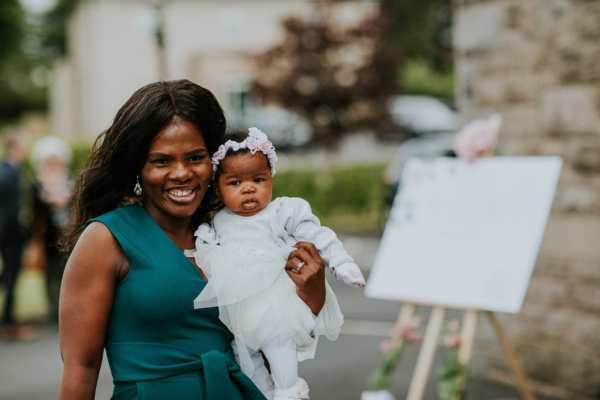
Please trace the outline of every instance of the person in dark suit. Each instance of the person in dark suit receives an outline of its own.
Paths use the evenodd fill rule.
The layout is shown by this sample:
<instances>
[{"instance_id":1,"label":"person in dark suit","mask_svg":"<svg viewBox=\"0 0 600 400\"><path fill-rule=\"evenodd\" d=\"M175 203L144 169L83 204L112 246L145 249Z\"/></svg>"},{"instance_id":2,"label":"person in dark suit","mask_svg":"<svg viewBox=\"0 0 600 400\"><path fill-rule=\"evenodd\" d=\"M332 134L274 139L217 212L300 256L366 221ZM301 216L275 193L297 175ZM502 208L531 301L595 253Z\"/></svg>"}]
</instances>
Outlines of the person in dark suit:
<instances>
[{"instance_id":1,"label":"person in dark suit","mask_svg":"<svg viewBox=\"0 0 600 400\"><path fill-rule=\"evenodd\" d=\"M10 135L4 140L4 158L0 163L0 251L3 265L1 281L5 291L5 298L1 322L1 332L14 339L24 339L29 336L29 332L16 324L14 313L15 286L21 267L22 256L25 237L23 228L19 221L20 207L20 170L21 164L25 157L25 150L18 136Z\"/></svg>"}]
</instances>

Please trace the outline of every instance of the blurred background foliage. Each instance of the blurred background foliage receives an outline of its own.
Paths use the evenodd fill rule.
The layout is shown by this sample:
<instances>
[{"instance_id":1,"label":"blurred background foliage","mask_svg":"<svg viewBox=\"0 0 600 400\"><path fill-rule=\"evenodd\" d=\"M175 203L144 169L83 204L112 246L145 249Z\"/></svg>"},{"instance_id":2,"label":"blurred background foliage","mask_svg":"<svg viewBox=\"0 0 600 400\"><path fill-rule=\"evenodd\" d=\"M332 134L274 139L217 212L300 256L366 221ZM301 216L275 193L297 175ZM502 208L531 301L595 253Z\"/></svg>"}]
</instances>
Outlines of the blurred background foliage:
<instances>
[{"instance_id":1,"label":"blurred background foliage","mask_svg":"<svg viewBox=\"0 0 600 400\"><path fill-rule=\"evenodd\" d=\"M283 21L285 37L276 45L258 56L256 60L260 73L252 84L253 93L264 102L279 104L304 116L313 125L315 142L328 144L336 141L341 135L363 129L385 134L395 129L385 106L391 96L403 93L432 95L451 103L453 98L453 82L451 34L451 13L450 0L380 0L377 12L352 26L343 28L336 24L336 6L343 1L320 2L314 15L304 19L295 17Z\"/></svg>"},{"instance_id":2,"label":"blurred background foliage","mask_svg":"<svg viewBox=\"0 0 600 400\"><path fill-rule=\"evenodd\" d=\"M313 142L331 144L347 133L363 129L379 132L393 129L386 105L389 97L398 93L397 76L402 59L402 50L386 40L391 28L391 19L382 6L376 12L351 25L346 25L337 21L336 8L338 2L331 1L320 5L309 18L290 17L283 22L284 37L278 44L257 57L257 70L261 71L252 84L253 93L265 102L278 104L305 117L313 127Z\"/></svg>"},{"instance_id":3,"label":"blurred background foliage","mask_svg":"<svg viewBox=\"0 0 600 400\"><path fill-rule=\"evenodd\" d=\"M380 227L385 193L381 178L385 168L385 163L377 164L333 167L322 169L309 168L278 171L274 179L273 196L301 197L307 200L323 224L334 227L341 232L349 233L362 232L377 232ZM90 152L90 144L83 142L73 143L73 156L70 167L73 174L77 174L85 165ZM28 162L25 167L26 171L32 170Z\"/></svg>"},{"instance_id":4,"label":"blurred background foliage","mask_svg":"<svg viewBox=\"0 0 600 400\"><path fill-rule=\"evenodd\" d=\"M337 107L335 114L349 116L344 123L333 121L322 131L334 138L343 131L387 122L379 112L384 107L377 102L366 106L364 100L377 95L390 95L403 93L430 94L451 102L453 95L450 0L380 0L378 14L352 30L341 33L328 24L327 7L341 0L328 0L320 3L321 17L311 21L289 20L283 23L287 33L284 42L298 44L284 54L288 60L319 60L317 56L340 47L362 43L366 48L356 48L358 55L363 49L370 55L361 69L356 67L356 59L336 60L329 71L324 71L322 62L296 65L296 73L314 79L304 80L304 90L316 81L320 85L314 96L294 95L298 87L261 88L263 97L301 99L300 102L287 101L286 105L313 114L313 122L327 120L322 111ZM15 124L27 112L47 110L50 73L53 62L68 55L68 20L81 0L56 0L50 9L38 13L24 7L20 0L1 0L0 5L0 118L0 125ZM377 230L383 195L380 179L384 165L341 167L323 171L306 170L282 171L276 178L275 195L299 196L308 199L323 222L342 230L360 226L363 231ZM84 142L73 142L74 157L71 167L75 176L85 164L91 144ZM258 58L266 67L280 56L284 50L276 46ZM325 39L321 48L315 48L310 39L316 36ZM360 117L360 112L368 109L373 112L365 118ZM356 69L348 74L348 66Z\"/></svg>"},{"instance_id":5,"label":"blurred background foliage","mask_svg":"<svg viewBox=\"0 0 600 400\"><path fill-rule=\"evenodd\" d=\"M384 192L381 179L385 164L380 164L369 165L337 167L317 170L311 169L283 171L279 172L274 179L274 197L281 196L288 196L301 197L307 200L323 224L334 227L338 232L353 233L357 231L364 232L377 232L380 226Z\"/></svg>"},{"instance_id":6,"label":"blurred background foliage","mask_svg":"<svg viewBox=\"0 0 600 400\"><path fill-rule=\"evenodd\" d=\"M389 38L398 48L403 49L407 58L421 60L433 71L440 73L451 73L453 64L452 43L452 38L451 34L452 24L451 0L381 0L386 14L390 15L393 22Z\"/></svg>"},{"instance_id":7,"label":"blurred background foliage","mask_svg":"<svg viewBox=\"0 0 600 400\"><path fill-rule=\"evenodd\" d=\"M451 106L454 104L454 79L452 70L436 70L426 59L414 58L408 60L403 67L400 74L400 82L404 92L412 94L429 95L438 98L442 100Z\"/></svg>"},{"instance_id":8,"label":"blurred background foliage","mask_svg":"<svg viewBox=\"0 0 600 400\"><path fill-rule=\"evenodd\" d=\"M33 111L48 111L48 89L51 67L54 60L65 55L67 51L67 20L80 0L57 0L50 10L43 13L28 11L19 0L1 0L0 6L0 126L13 123L25 113Z\"/></svg>"},{"instance_id":9,"label":"blurred background foliage","mask_svg":"<svg viewBox=\"0 0 600 400\"><path fill-rule=\"evenodd\" d=\"M81 0L56 0L50 9L42 13L27 11L19 0L1 0L0 5L0 89L0 125L14 122L25 113L32 111L45 111L48 106L47 94L52 62L68 53L67 27L69 18ZM398 90L404 93L429 94L452 101L451 13L450 6L451 0L381 0L382 11L380 15L381 20L374 23L378 26L363 27L363 37L366 29L370 29L369 34L379 35L380 49L402 56L403 63L397 63L393 71Z\"/></svg>"}]
</instances>

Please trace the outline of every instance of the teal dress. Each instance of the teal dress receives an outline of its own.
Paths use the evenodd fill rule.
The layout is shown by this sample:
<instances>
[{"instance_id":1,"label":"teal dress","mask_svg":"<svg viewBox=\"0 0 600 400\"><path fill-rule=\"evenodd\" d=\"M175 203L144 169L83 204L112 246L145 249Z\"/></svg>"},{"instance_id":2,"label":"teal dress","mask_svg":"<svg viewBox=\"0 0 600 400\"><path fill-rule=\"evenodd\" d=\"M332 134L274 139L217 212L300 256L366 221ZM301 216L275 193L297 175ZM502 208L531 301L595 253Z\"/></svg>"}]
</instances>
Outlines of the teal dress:
<instances>
[{"instance_id":1,"label":"teal dress","mask_svg":"<svg viewBox=\"0 0 600 400\"><path fill-rule=\"evenodd\" d=\"M115 386L112 399L119 400L207 400L266 399L260 391L236 364L231 348L232 335L220 321L217 308L193 309L193 300L206 284L194 266L147 212L144 208L138 205L130 205L113 210L92 220L103 223L111 232L131 264L127 275L117 286L108 326L105 347Z\"/></svg>"}]
</instances>

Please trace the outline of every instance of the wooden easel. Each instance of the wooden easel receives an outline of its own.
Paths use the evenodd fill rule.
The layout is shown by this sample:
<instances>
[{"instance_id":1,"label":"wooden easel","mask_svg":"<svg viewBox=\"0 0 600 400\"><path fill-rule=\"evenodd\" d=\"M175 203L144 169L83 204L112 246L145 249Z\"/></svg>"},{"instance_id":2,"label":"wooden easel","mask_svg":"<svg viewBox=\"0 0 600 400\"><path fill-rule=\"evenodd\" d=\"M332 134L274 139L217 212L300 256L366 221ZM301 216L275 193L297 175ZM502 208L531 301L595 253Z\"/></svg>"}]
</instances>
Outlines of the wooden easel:
<instances>
[{"instance_id":1,"label":"wooden easel","mask_svg":"<svg viewBox=\"0 0 600 400\"><path fill-rule=\"evenodd\" d=\"M518 389L523 400L536 400L528 386L527 380L518 358L511 346L505 333L494 312L471 309L464 311L461 335L461 343L458 356L459 360L463 365L467 365L471 358L476 327L479 313L483 313L491 324L502 350L503 354L516 378ZM422 345L406 399L411 400L422 400L428 377L431 369L438 344L438 339L442 329L446 308L441 306L433 306L429 319ZM404 304L395 324L402 324L411 319L415 312L416 304Z\"/></svg>"}]
</instances>

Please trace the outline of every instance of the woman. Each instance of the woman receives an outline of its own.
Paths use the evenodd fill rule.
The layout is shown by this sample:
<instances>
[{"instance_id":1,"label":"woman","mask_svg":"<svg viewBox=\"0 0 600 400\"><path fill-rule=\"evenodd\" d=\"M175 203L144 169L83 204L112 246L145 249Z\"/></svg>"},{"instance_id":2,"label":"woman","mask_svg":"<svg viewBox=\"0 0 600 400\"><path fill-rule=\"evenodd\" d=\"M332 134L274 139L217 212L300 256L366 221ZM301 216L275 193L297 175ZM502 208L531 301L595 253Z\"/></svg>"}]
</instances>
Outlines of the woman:
<instances>
[{"instance_id":1,"label":"woman","mask_svg":"<svg viewBox=\"0 0 600 400\"><path fill-rule=\"evenodd\" d=\"M35 175L35 180L32 190L32 240L40 246L43 253L46 275L46 286L50 312L50 319L56 323L58 316L58 303L60 283L64 267L64 257L58 246L58 240L64 233L68 220L68 213L72 192L72 182L69 177L68 167L72 154L71 150L66 142L57 137L48 136L39 140L33 147L32 158Z\"/></svg>"},{"instance_id":2,"label":"woman","mask_svg":"<svg viewBox=\"0 0 600 400\"><path fill-rule=\"evenodd\" d=\"M105 346L115 385L113 399L130 399L264 399L263 395L235 364L230 345L233 335L219 322L216 308L193 310L193 299L206 283L201 271L183 251L194 247L193 233L199 223L206 221L216 199L210 187L212 172L210 158L224 135L225 121L220 105L209 91L186 80L150 84L138 90L119 110L112 125L95 144L88 167L81 176L76 187L74 210L76 221L65 245L72 250L66 266L61 292L60 317L60 343L64 366L60 399L93 399L103 350ZM324 268L322 260L312 244L300 243L290 255L286 267L302 299L316 315L325 302ZM306 265L297 273L291 272L300 261Z\"/></svg>"}]
</instances>

